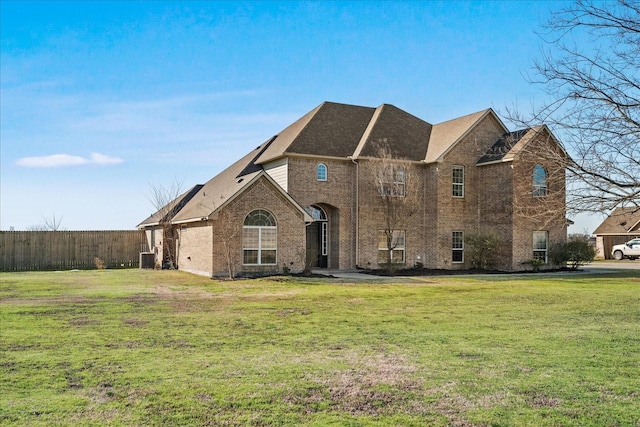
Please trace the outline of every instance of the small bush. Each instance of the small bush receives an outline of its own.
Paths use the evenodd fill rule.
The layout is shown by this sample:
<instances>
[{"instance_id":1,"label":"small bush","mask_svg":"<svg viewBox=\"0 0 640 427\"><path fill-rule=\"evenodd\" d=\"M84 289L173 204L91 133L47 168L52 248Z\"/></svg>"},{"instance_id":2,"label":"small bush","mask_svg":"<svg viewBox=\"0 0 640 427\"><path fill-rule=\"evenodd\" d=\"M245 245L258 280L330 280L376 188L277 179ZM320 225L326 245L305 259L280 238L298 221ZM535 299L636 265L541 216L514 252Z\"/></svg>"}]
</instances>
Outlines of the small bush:
<instances>
[{"instance_id":1,"label":"small bush","mask_svg":"<svg viewBox=\"0 0 640 427\"><path fill-rule=\"evenodd\" d=\"M549 259L552 264L562 266L568 265L571 269L576 269L583 265L590 263L595 259L596 251L594 247L590 244L588 236L584 235L571 235L568 242L556 244L551 247L549 253Z\"/></svg>"},{"instance_id":2,"label":"small bush","mask_svg":"<svg viewBox=\"0 0 640 427\"><path fill-rule=\"evenodd\" d=\"M494 267L497 263L500 256L501 240L497 234L491 232L487 233L483 233L470 233L466 234L464 239L466 256L474 268L485 270Z\"/></svg>"},{"instance_id":3,"label":"small bush","mask_svg":"<svg viewBox=\"0 0 640 427\"><path fill-rule=\"evenodd\" d=\"M521 261L521 265L527 266L531 266L531 267L535 272L539 271L541 267L545 265L545 264L544 260L536 258L533 259L522 262Z\"/></svg>"}]
</instances>

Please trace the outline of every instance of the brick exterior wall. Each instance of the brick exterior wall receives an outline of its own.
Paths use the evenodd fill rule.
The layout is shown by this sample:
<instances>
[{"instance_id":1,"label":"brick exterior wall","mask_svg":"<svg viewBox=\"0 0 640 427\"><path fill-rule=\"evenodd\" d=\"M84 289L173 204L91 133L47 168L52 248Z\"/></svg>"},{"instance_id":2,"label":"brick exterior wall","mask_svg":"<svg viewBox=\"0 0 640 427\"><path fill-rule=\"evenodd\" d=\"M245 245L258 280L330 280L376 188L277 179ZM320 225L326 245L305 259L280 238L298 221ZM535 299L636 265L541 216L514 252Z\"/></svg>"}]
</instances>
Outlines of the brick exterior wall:
<instances>
[{"instance_id":1,"label":"brick exterior wall","mask_svg":"<svg viewBox=\"0 0 640 427\"><path fill-rule=\"evenodd\" d=\"M427 176L424 166L416 163L404 164L406 196L391 198L391 203L395 204L400 213L399 218L395 224L391 224L391 229L405 231L405 262L403 267L412 267L417 261L424 262L426 255L425 240L426 234L425 211L429 204L425 197L425 184ZM358 225L359 245L359 253L358 266L364 268L378 268L378 232L387 228L387 216L385 207L374 179L374 170L380 167L380 162L365 160L361 160L358 167L359 187Z\"/></svg>"},{"instance_id":2,"label":"brick exterior wall","mask_svg":"<svg viewBox=\"0 0 640 427\"><path fill-rule=\"evenodd\" d=\"M499 235L502 248L497 267L503 269L523 269L523 262L533 259L533 231L549 231L549 246L566 240L566 227L564 207L565 189L564 169L558 170L542 155L551 143L547 134L541 134L512 161L477 165L477 161L504 134L504 128L494 116L489 114L437 163L428 164L416 162L406 164L406 208L402 208L404 213L395 228L406 232L405 267L413 267L418 261L427 268L458 269L471 267L467 254L461 263L452 262L452 233L459 230L464 233L489 232ZM206 222L191 224L180 228L178 261L180 269L209 276L228 276L230 259L232 275L255 275L282 272L283 268L297 273L305 268L307 234L303 215L266 177L262 177ZM385 212L371 170L377 166L375 161L361 159L356 162L346 159L309 158L294 156L288 158L286 169L289 195L303 208L313 205L321 207L328 214L328 269L378 268L378 231L386 228ZM265 209L275 216L278 227L278 250L276 265L254 266L242 264L242 225L246 215L256 209ZM534 164L542 164L549 172L548 182L549 194L543 198L532 197ZM464 197L452 196L452 171L454 166L464 166ZM320 162L327 166L327 181L318 181L316 172ZM536 216L522 214L523 209L534 209Z\"/></svg>"},{"instance_id":3,"label":"brick exterior wall","mask_svg":"<svg viewBox=\"0 0 640 427\"><path fill-rule=\"evenodd\" d=\"M512 269L521 269L525 267L522 263L529 261L533 258L533 231L548 231L548 248L557 243L564 243L567 239L567 228L565 207L566 193L565 169L556 165L557 150L553 155L548 154L557 147L553 142L549 141L549 133L543 132L530 142L513 163L513 184L514 200L512 262ZM545 196L533 196L533 169L536 164L542 165L548 173L547 184L549 193Z\"/></svg>"},{"instance_id":4,"label":"brick exterior wall","mask_svg":"<svg viewBox=\"0 0 640 427\"><path fill-rule=\"evenodd\" d=\"M282 272L284 266L292 272L300 272L304 270L306 237L304 217L302 213L266 179L262 177L224 208L218 217L212 221L213 225L213 276L224 276L228 274L227 253L231 254L235 275L256 275ZM278 229L277 236L277 263L273 265L255 266L242 264L242 226L247 215L255 209L261 209L269 211L275 217ZM225 240L229 246L229 251L225 251Z\"/></svg>"},{"instance_id":5,"label":"brick exterior wall","mask_svg":"<svg viewBox=\"0 0 640 427\"><path fill-rule=\"evenodd\" d=\"M178 231L179 236L177 253L178 267L181 270L200 275L211 276L212 270L212 261L211 257L212 251L212 227L206 222L198 222L179 226Z\"/></svg>"},{"instance_id":6,"label":"brick exterior wall","mask_svg":"<svg viewBox=\"0 0 640 427\"><path fill-rule=\"evenodd\" d=\"M525 269L522 263L533 258L533 231L541 230L549 231L549 245L566 240L566 225L564 221L564 175L549 176L550 200L552 189L555 206L553 211L534 220L529 216L519 215L515 203L531 203L533 163L547 163L539 156L546 151L539 144L550 144L545 134L528 144L528 149L511 162L477 165L477 161L504 133L503 126L490 114L444 156L443 161L432 164L411 163L407 168L407 203L406 214L396 227L406 232L405 267L411 267L420 261L426 268L458 269L471 267L468 257L462 263L452 262L452 233L460 230L466 235L470 233L495 233L500 239L502 248L495 267L502 269ZM323 207L329 216L330 239L329 248L330 253L329 268L378 268L378 230L386 228L384 211L371 170L376 163L362 158L357 162L289 157L288 173L289 193L303 208L313 204ZM452 171L454 166L464 166L464 197L453 197L452 192ZM316 181L316 168L319 163L327 164L328 178L326 182Z\"/></svg>"},{"instance_id":7,"label":"brick exterior wall","mask_svg":"<svg viewBox=\"0 0 640 427\"><path fill-rule=\"evenodd\" d=\"M476 166L476 161L505 133L502 127L490 114L461 140L449 153L445 155L443 161L436 164L437 170L437 197L434 202L437 206L437 239L436 243L437 251L435 263L430 261L429 265L445 269L458 269L470 267L466 255L462 263L452 263L452 231L461 231L465 234L485 229L485 220L480 213L480 201L484 199L487 193L480 183L485 169ZM454 166L464 166L464 197L452 197L452 171ZM501 215L493 221L499 223L508 219L508 215ZM503 198L509 195L502 191L498 191L493 198ZM504 169L495 172L500 176ZM502 203L510 204L508 199Z\"/></svg>"},{"instance_id":8,"label":"brick exterior wall","mask_svg":"<svg viewBox=\"0 0 640 427\"><path fill-rule=\"evenodd\" d=\"M304 216L286 197L281 194L267 178L262 177L207 221L186 224L179 226L179 240L178 257L179 269L192 273L212 277L228 277L231 269L231 276L248 276L281 273L285 267L294 273L304 271L304 250L306 241ZM268 211L275 217L277 225L277 262L273 265L243 265L242 229L245 218L252 210L260 209Z\"/></svg>"},{"instance_id":9,"label":"brick exterior wall","mask_svg":"<svg viewBox=\"0 0 640 427\"><path fill-rule=\"evenodd\" d=\"M483 193L479 199L479 216L481 220L475 231L482 233L494 233L500 238L501 248L497 261L496 268L508 270L512 268L513 242L514 225L513 220L513 184L512 163L502 163L478 166L479 177L478 184Z\"/></svg>"},{"instance_id":10,"label":"brick exterior wall","mask_svg":"<svg viewBox=\"0 0 640 427\"><path fill-rule=\"evenodd\" d=\"M355 267L355 235L354 230L355 208L355 164L348 160L314 159L291 157L288 161L288 178L289 194L304 208L314 204L323 208L328 216L329 237L328 248L329 257L328 262L328 267L334 269L346 269ZM327 166L327 181L318 181L316 173L317 167L321 162Z\"/></svg>"}]
</instances>

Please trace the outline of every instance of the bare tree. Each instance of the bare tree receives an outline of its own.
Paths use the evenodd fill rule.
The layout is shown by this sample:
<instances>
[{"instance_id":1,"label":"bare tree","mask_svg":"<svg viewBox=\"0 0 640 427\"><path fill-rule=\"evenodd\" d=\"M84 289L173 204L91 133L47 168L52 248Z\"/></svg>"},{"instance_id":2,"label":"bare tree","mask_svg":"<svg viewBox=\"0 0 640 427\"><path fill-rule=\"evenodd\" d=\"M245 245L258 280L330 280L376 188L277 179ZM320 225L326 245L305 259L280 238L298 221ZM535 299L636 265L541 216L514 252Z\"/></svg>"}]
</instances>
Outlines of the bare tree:
<instances>
[{"instance_id":1,"label":"bare tree","mask_svg":"<svg viewBox=\"0 0 640 427\"><path fill-rule=\"evenodd\" d=\"M229 279L234 280L236 273L235 267L238 262L238 257L241 249L238 246L238 237L241 233L242 229L237 219L232 217L230 210L226 209L218 215L216 223L214 224L216 236L222 243L222 249L224 254L225 262Z\"/></svg>"},{"instance_id":2,"label":"bare tree","mask_svg":"<svg viewBox=\"0 0 640 427\"><path fill-rule=\"evenodd\" d=\"M156 210L155 216L162 231L162 236L163 255L162 266L171 269L177 268L176 251L176 232L171 222L180 207L180 197L182 190L182 182L174 179L168 187L158 184L149 184L149 192L148 199Z\"/></svg>"},{"instance_id":3,"label":"bare tree","mask_svg":"<svg viewBox=\"0 0 640 427\"><path fill-rule=\"evenodd\" d=\"M545 127L539 126L527 131L526 135L527 139L518 150L518 161L511 165L514 175L512 208L515 215L525 218L543 228L558 226L563 226L566 222L566 185L567 165L570 160L566 152Z\"/></svg>"},{"instance_id":4,"label":"bare tree","mask_svg":"<svg viewBox=\"0 0 640 427\"><path fill-rule=\"evenodd\" d=\"M567 205L569 213L609 211L617 206L634 206L640 209L640 2L633 0L619 0L615 2L593 2L586 0L578 0L573 4L552 15L541 34L545 41L556 53L545 52L534 64L534 77L528 78L532 83L540 84L551 100L527 114L520 113L517 108L507 109L506 116L513 122L529 127L533 124L546 123L563 142L572 158L566 161L568 198ZM573 36L590 39L591 43L575 43Z\"/></svg>"},{"instance_id":5,"label":"bare tree","mask_svg":"<svg viewBox=\"0 0 640 427\"><path fill-rule=\"evenodd\" d=\"M415 213L417 192L412 190L418 182L410 174L412 163L408 160L394 157L386 139L376 143L374 149L376 156L369 161L370 172L377 194L377 204L381 209L383 221L383 231L386 247L386 259L384 265L386 271L391 274L395 269L397 263L393 255L394 250L405 248L405 232L408 220Z\"/></svg>"},{"instance_id":6,"label":"bare tree","mask_svg":"<svg viewBox=\"0 0 640 427\"><path fill-rule=\"evenodd\" d=\"M55 213L48 217L43 216L42 223L40 224L30 226L26 229L29 231L62 231L62 216L58 217L55 214Z\"/></svg>"}]
</instances>

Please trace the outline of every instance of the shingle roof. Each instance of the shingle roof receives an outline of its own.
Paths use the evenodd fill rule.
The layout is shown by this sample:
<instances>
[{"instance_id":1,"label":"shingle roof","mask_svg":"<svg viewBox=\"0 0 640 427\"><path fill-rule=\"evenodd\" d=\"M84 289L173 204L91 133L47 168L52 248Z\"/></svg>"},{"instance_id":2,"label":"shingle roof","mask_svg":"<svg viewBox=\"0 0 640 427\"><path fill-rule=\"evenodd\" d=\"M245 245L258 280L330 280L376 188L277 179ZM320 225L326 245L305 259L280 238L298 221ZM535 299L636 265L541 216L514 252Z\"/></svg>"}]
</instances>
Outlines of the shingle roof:
<instances>
[{"instance_id":1,"label":"shingle roof","mask_svg":"<svg viewBox=\"0 0 640 427\"><path fill-rule=\"evenodd\" d=\"M437 124L433 125L430 138L428 150L425 159L426 163L436 162L450 149L470 130L483 118L489 114L493 114L491 109L488 109Z\"/></svg>"},{"instance_id":2,"label":"shingle roof","mask_svg":"<svg viewBox=\"0 0 640 427\"><path fill-rule=\"evenodd\" d=\"M304 155L342 158L375 156L375 142L386 140L392 153L401 158L419 161L424 160L429 142L432 125L390 104L384 104L376 108L324 102L278 134L270 146L256 160L256 164L263 164L286 155Z\"/></svg>"},{"instance_id":3,"label":"shingle roof","mask_svg":"<svg viewBox=\"0 0 640 427\"><path fill-rule=\"evenodd\" d=\"M311 155L344 158L352 155L374 112L374 108L327 102L324 102L278 134L269 148L257 159L256 163L263 164L287 154Z\"/></svg>"},{"instance_id":4,"label":"shingle roof","mask_svg":"<svg viewBox=\"0 0 640 427\"><path fill-rule=\"evenodd\" d=\"M377 157L377 144L384 141L393 157L410 160L420 161L424 159L428 148L432 125L390 104L384 104L377 108L375 118L367 129L367 133L363 135L364 143L357 157Z\"/></svg>"},{"instance_id":5,"label":"shingle roof","mask_svg":"<svg viewBox=\"0 0 640 427\"><path fill-rule=\"evenodd\" d=\"M503 160L512 150L521 139L530 129L523 129L516 131L507 133L495 142L491 148L478 160L477 164L481 164Z\"/></svg>"},{"instance_id":6,"label":"shingle roof","mask_svg":"<svg viewBox=\"0 0 640 427\"><path fill-rule=\"evenodd\" d=\"M146 226L150 226L158 224L162 221L168 221L183 209L186 205L203 186L199 184L193 187L180 195L175 199L161 208L156 212L140 223L137 227L141 228Z\"/></svg>"},{"instance_id":7,"label":"shingle roof","mask_svg":"<svg viewBox=\"0 0 640 427\"><path fill-rule=\"evenodd\" d=\"M254 177L262 172L262 168L258 167L252 167L254 160L263 150L268 142L253 150L242 158L204 184L198 192L177 215L174 216L173 222L182 222L201 219L209 216L251 182Z\"/></svg>"},{"instance_id":8,"label":"shingle roof","mask_svg":"<svg viewBox=\"0 0 640 427\"><path fill-rule=\"evenodd\" d=\"M328 102L324 102L200 187L186 200L173 218L173 222L186 222L208 217L217 209L243 190L257 175L265 173L262 165L285 156L313 156L342 158L375 157L377 141L386 141L392 154L400 158L417 161L435 162L439 160L465 135L487 116L492 115L501 127L505 128L493 111L489 109L434 125L420 119L390 104L384 104L375 108ZM139 225L150 224L151 217Z\"/></svg>"},{"instance_id":9,"label":"shingle roof","mask_svg":"<svg viewBox=\"0 0 640 427\"><path fill-rule=\"evenodd\" d=\"M596 229L593 233L597 235L614 234L618 235L625 234L631 234L640 232L640 207L619 207L614 210Z\"/></svg>"}]
</instances>

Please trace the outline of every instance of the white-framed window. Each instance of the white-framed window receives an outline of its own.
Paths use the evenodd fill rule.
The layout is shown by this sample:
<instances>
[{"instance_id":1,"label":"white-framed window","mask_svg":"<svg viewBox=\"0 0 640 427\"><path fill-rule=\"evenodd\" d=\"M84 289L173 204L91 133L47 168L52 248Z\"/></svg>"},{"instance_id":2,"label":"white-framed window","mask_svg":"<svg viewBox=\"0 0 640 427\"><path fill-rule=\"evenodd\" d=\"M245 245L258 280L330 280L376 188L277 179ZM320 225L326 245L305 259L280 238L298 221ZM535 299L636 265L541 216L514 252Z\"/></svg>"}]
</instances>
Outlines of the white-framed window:
<instances>
[{"instance_id":1,"label":"white-framed window","mask_svg":"<svg viewBox=\"0 0 640 427\"><path fill-rule=\"evenodd\" d=\"M243 264L248 265L270 265L277 264L277 225L274 217L269 211L259 209L251 212L245 217L243 228Z\"/></svg>"},{"instance_id":2,"label":"white-framed window","mask_svg":"<svg viewBox=\"0 0 640 427\"><path fill-rule=\"evenodd\" d=\"M453 166L452 171L452 196L461 198L464 197L464 166Z\"/></svg>"},{"instance_id":3,"label":"white-framed window","mask_svg":"<svg viewBox=\"0 0 640 427\"><path fill-rule=\"evenodd\" d=\"M321 163L317 165L317 171L316 169L317 175L317 180L320 181L327 181L327 173L328 175L327 166L323 163Z\"/></svg>"},{"instance_id":4,"label":"white-framed window","mask_svg":"<svg viewBox=\"0 0 640 427\"><path fill-rule=\"evenodd\" d=\"M406 234L404 230L392 230L390 237L385 230L378 230L378 263L387 263L387 259L389 248L391 248L391 263L405 263L405 256ZM389 242L388 237L392 240Z\"/></svg>"},{"instance_id":5,"label":"white-framed window","mask_svg":"<svg viewBox=\"0 0 640 427\"><path fill-rule=\"evenodd\" d=\"M541 261L546 264L548 261L548 231L533 231L533 259Z\"/></svg>"},{"instance_id":6,"label":"white-framed window","mask_svg":"<svg viewBox=\"0 0 640 427\"><path fill-rule=\"evenodd\" d=\"M406 174L404 169L399 169L391 168L385 172L379 190L380 195L384 196L401 197L405 197L406 193Z\"/></svg>"},{"instance_id":7,"label":"white-framed window","mask_svg":"<svg viewBox=\"0 0 640 427\"><path fill-rule=\"evenodd\" d=\"M536 164L533 169L533 196L543 196L547 195L548 188L547 187L547 172L543 166L539 164Z\"/></svg>"},{"instance_id":8,"label":"white-framed window","mask_svg":"<svg viewBox=\"0 0 640 427\"><path fill-rule=\"evenodd\" d=\"M452 231L452 263L464 263L464 235L463 231Z\"/></svg>"}]
</instances>

